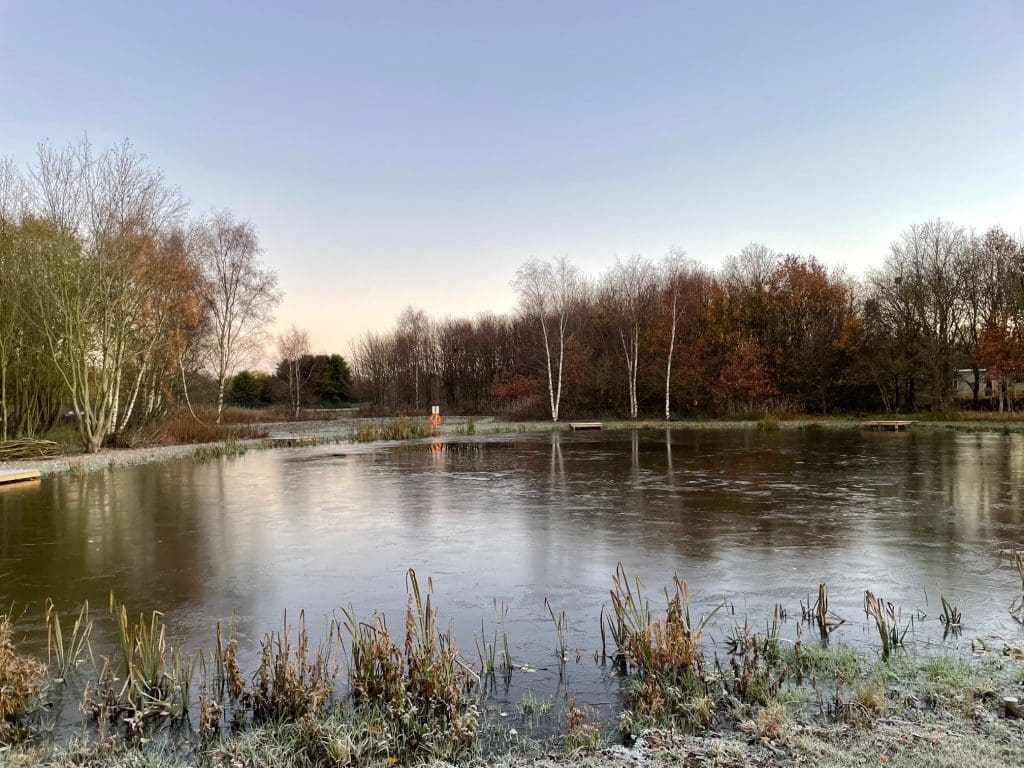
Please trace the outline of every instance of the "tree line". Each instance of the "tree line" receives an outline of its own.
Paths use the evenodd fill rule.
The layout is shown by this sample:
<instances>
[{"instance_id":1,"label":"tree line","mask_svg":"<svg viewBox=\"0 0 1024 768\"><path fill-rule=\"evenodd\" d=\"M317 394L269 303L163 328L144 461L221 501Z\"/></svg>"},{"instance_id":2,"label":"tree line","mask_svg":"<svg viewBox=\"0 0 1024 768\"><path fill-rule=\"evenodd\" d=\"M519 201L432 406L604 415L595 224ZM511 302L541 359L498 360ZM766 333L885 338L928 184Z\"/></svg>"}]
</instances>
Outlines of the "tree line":
<instances>
[{"instance_id":1,"label":"tree line","mask_svg":"<svg viewBox=\"0 0 1024 768\"><path fill-rule=\"evenodd\" d=\"M127 142L99 151L85 139L64 147L43 143L26 169L7 159L0 162L0 439L44 434L69 407L85 450L98 451L110 437L156 417L174 403L192 408L190 382L212 383L215 421L220 421L229 382L236 371L261 353L280 296L276 273L261 262L261 248L253 225L224 210L190 218L185 198Z\"/></svg>"},{"instance_id":2,"label":"tree line","mask_svg":"<svg viewBox=\"0 0 1024 768\"><path fill-rule=\"evenodd\" d=\"M430 319L422 310L407 308L389 332L366 334L355 346L353 357L356 394L388 410L421 410L430 402L458 410L495 411L514 417L560 418L567 415L682 416L756 414L771 410L809 413L932 410L946 412L964 400L968 406L1013 409L1017 383L1024 380L1024 243L995 226L982 235L939 219L908 227L892 244L881 265L855 280L842 268L829 268L813 256L775 251L753 243L714 270L675 249L658 262L640 256L618 259L603 275L585 275L566 258L526 261L515 272L516 311L506 314L485 313L473 318ZM957 398L954 382L960 376L970 396Z\"/></svg>"},{"instance_id":3,"label":"tree line","mask_svg":"<svg viewBox=\"0 0 1024 768\"><path fill-rule=\"evenodd\" d=\"M351 375L347 361L339 354L313 354L305 353L298 356L281 358L273 374L246 369L233 376L229 385L226 398L229 405L250 408L261 408L273 405L287 404L296 417L304 407L336 408L350 404L351 398Z\"/></svg>"}]
</instances>

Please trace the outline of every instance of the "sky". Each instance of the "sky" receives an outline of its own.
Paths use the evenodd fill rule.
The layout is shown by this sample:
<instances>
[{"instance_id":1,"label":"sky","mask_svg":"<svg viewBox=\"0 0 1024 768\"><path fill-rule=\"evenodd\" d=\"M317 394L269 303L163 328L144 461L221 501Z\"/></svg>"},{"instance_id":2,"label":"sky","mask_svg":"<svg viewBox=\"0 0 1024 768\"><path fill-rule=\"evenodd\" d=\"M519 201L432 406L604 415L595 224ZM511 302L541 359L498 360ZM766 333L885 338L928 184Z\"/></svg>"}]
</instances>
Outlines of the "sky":
<instances>
[{"instance_id":1,"label":"sky","mask_svg":"<svg viewBox=\"0 0 1024 768\"><path fill-rule=\"evenodd\" d=\"M673 246L714 267L753 240L785 252L807 253L859 275L882 260L890 243L910 224L939 216L981 230L996 223L1017 234L1024 223L1024 2L663 2L341 2L65 3L0 0L0 155L28 162L41 138L63 145L86 134L99 146L126 138L184 192L196 214L223 207L256 224L267 263L278 271L285 294L277 323L308 328L316 351L346 353L363 332L387 329L404 306L415 305L438 317L512 309L514 268L529 257L567 256L592 274L635 252L658 260Z\"/></svg>"}]
</instances>

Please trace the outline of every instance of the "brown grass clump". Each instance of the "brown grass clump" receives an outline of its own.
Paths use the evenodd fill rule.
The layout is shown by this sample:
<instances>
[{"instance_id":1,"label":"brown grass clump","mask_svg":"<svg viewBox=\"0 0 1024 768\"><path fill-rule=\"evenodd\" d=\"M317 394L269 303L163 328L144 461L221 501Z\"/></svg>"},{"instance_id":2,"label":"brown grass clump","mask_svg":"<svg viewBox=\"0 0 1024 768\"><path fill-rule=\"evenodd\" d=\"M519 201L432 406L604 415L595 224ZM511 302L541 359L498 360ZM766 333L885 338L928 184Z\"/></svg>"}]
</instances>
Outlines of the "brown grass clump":
<instances>
[{"instance_id":1,"label":"brown grass clump","mask_svg":"<svg viewBox=\"0 0 1024 768\"><path fill-rule=\"evenodd\" d=\"M413 418L396 418L387 422L381 423L368 423L357 426L353 432L352 439L356 442L368 442L388 440L407 440L427 437L432 434L432 428L425 420Z\"/></svg>"},{"instance_id":2,"label":"brown grass clump","mask_svg":"<svg viewBox=\"0 0 1024 768\"><path fill-rule=\"evenodd\" d=\"M602 743L600 728L591 718L592 713L585 707L579 707L574 697L570 704L567 716L567 734L565 744L566 752L571 755L576 755L597 750Z\"/></svg>"},{"instance_id":3,"label":"brown grass clump","mask_svg":"<svg viewBox=\"0 0 1024 768\"><path fill-rule=\"evenodd\" d=\"M611 596L614 619L608 617L607 625L617 646L616 660L647 674L683 671L701 672L704 664L704 658L699 644L710 617L706 616L695 624L691 621L689 608L690 598L687 582L677 576L673 576L673 592L666 591L667 611L664 617L654 618L648 602L642 595L642 585L639 578L629 579L620 564L613 581Z\"/></svg>"},{"instance_id":4,"label":"brown grass clump","mask_svg":"<svg viewBox=\"0 0 1024 768\"><path fill-rule=\"evenodd\" d=\"M221 424L254 424L284 422L332 420L332 416L321 411L301 409L297 416L292 406L281 404L262 408L249 408L234 406L224 408L221 415ZM203 419L213 422L217 417L214 409L204 409L198 413Z\"/></svg>"},{"instance_id":5,"label":"brown grass clump","mask_svg":"<svg viewBox=\"0 0 1024 768\"><path fill-rule=\"evenodd\" d=\"M311 651L304 613L300 612L295 645L291 640L286 615L281 632L266 633L261 645L261 659L251 696L251 705L254 717L258 720L293 721L309 715L317 714L326 704L331 696L338 670L331 657L333 636L315 650Z\"/></svg>"},{"instance_id":6,"label":"brown grass clump","mask_svg":"<svg viewBox=\"0 0 1024 768\"><path fill-rule=\"evenodd\" d=\"M169 415L152 427L150 436L154 441L172 444L194 444L216 442L228 440L262 439L268 436L268 431L253 423L217 424L211 419L203 422L185 411Z\"/></svg>"},{"instance_id":7,"label":"brown grass clump","mask_svg":"<svg viewBox=\"0 0 1024 768\"><path fill-rule=\"evenodd\" d=\"M706 727L714 717L714 706L704 682L707 664L699 643L716 609L696 622L691 621L689 589L685 581L674 575L672 589L665 591L667 610L663 617L655 617L642 593L642 584L637 576L630 580L620 564L614 578L611 594L612 612L602 620L602 635L608 630L616 646L614 659L622 672L631 676L625 691L629 713L621 724L625 733L669 721L680 720L694 727Z\"/></svg>"},{"instance_id":8,"label":"brown grass clump","mask_svg":"<svg viewBox=\"0 0 1024 768\"><path fill-rule=\"evenodd\" d=\"M431 603L432 584L428 581L426 594L421 591L415 572L410 569L407 575L408 601L406 615L406 639L403 647L393 641L384 616L377 616L371 624L358 621L351 612L346 612L342 626L347 635L351 654L350 693L356 707L364 716L383 720L384 729L394 737L391 747L399 758L408 759L422 754L425 749L443 747L447 758L465 754L477 738L478 712L468 693L477 676L459 660L456 645L450 634L439 629L436 610Z\"/></svg>"},{"instance_id":9,"label":"brown grass clump","mask_svg":"<svg viewBox=\"0 0 1024 768\"><path fill-rule=\"evenodd\" d=\"M43 688L47 680L47 669L41 662L18 654L15 647L13 637L13 626L7 615L0 616L0 739L7 740L7 733L20 715L24 714L35 697Z\"/></svg>"},{"instance_id":10,"label":"brown grass clump","mask_svg":"<svg viewBox=\"0 0 1024 768\"><path fill-rule=\"evenodd\" d=\"M762 739L773 741L778 740L784 736L787 717L787 713L784 705L778 702L773 702L759 709L755 719L746 721L740 725L742 731L756 735Z\"/></svg>"}]
</instances>

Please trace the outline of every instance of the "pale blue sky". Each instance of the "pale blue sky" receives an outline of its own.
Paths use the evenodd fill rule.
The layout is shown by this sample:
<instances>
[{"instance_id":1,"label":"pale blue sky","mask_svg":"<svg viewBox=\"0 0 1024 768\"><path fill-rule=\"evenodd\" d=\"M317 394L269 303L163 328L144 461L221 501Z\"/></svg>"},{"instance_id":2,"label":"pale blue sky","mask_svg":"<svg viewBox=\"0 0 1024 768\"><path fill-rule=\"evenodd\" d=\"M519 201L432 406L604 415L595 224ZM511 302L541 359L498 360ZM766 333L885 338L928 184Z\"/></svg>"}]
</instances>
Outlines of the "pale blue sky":
<instances>
[{"instance_id":1,"label":"pale blue sky","mask_svg":"<svg viewBox=\"0 0 1024 768\"><path fill-rule=\"evenodd\" d=\"M751 240L845 264L856 274L878 261L902 227L938 215L981 229L996 222L1017 233L1024 220L1024 2L819 3L456 2L416 3L55 3L0 0L0 153L27 160L41 137L64 143L85 133L101 145L127 136L188 195L196 211L222 206L254 221L287 295L279 319L311 328L316 348L346 351L353 336L386 324L408 302L440 315L510 308L514 266L530 256L568 255L588 270L599 271L617 256L638 252L657 258L674 245L713 265Z\"/></svg>"}]
</instances>

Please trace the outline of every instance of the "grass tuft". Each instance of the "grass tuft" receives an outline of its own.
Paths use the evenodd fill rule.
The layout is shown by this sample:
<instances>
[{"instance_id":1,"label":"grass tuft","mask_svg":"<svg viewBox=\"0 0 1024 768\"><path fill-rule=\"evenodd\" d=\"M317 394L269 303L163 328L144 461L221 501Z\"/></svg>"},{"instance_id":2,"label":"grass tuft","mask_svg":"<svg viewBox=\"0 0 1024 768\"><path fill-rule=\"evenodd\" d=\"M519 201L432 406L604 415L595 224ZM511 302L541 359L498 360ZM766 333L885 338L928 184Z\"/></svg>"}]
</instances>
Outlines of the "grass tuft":
<instances>
[{"instance_id":1,"label":"grass tuft","mask_svg":"<svg viewBox=\"0 0 1024 768\"><path fill-rule=\"evenodd\" d=\"M354 442L367 442L418 439L432 435L432 430L428 423L420 419L406 418L396 418L384 423L371 423L360 425L354 429L352 438Z\"/></svg>"}]
</instances>

